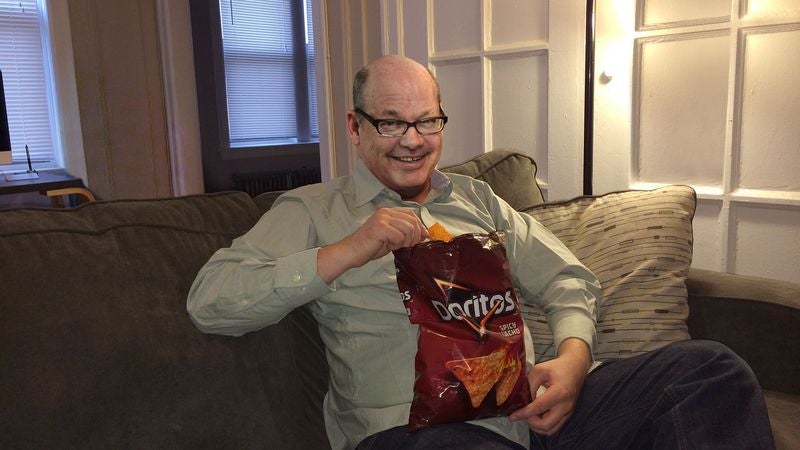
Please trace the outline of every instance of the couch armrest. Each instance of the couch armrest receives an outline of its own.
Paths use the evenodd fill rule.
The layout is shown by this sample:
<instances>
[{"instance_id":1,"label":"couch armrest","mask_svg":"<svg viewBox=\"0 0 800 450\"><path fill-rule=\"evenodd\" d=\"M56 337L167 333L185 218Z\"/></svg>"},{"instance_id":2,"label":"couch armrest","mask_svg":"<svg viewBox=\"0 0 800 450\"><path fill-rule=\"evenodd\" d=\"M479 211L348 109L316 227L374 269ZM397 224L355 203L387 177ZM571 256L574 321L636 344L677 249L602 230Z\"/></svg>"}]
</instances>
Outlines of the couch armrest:
<instances>
[{"instance_id":1,"label":"couch armrest","mask_svg":"<svg viewBox=\"0 0 800 450\"><path fill-rule=\"evenodd\" d=\"M692 268L687 279L690 313L688 321L691 337L716 340L726 344L749 363L764 388L800 395L800 315L800 284Z\"/></svg>"}]
</instances>

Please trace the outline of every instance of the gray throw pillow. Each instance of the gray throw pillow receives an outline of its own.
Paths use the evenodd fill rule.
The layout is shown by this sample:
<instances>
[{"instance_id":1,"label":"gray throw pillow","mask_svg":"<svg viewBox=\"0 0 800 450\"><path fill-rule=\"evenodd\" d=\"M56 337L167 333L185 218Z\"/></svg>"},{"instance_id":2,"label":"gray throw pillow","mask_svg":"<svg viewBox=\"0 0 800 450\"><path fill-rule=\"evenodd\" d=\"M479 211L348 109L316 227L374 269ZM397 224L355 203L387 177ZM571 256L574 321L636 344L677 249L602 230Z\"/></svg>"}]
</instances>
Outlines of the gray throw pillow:
<instances>
[{"instance_id":1,"label":"gray throw pillow","mask_svg":"<svg viewBox=\"0 0 800 450\"><path fill-rule=\"evenodd\" d=\"M512 150L502 149L496 149L485 153L481 154L465 162L448 167L440 168L441 172L455 173L469 176L487 182L492 188L495 194L502 198L514 208L520 210L538 205L544 202L541 190L536 180L537 167L535 161L530 157Z\"/></svg>"}]
</instances>

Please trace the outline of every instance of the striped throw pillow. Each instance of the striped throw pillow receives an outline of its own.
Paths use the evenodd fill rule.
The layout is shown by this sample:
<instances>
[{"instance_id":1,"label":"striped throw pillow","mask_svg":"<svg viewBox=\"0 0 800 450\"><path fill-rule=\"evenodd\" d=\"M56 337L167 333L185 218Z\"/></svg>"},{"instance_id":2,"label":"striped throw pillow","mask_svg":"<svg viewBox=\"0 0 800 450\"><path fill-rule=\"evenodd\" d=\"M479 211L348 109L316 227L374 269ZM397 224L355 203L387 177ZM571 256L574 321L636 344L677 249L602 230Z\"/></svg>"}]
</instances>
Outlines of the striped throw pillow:
<instances>
[{"instance_id":1,"label":"striped throw pillow","mask_svg":"<svg viewBox=\"0 0 800 450\"><path fill-rule=\"evenodd\" d=\"M599 302L595 359L602 360L623 358L643 353L676 341L690 339L686 324L689 313L685 280L692 258L692 221L696 203L696 193L691 187L675 185L648 191L626 191L591 197L580 197L566 202L545 204L522 211L533 216L558 237L601 281L603 295ZM523 313L533 335L538 362L554 357L553 339L541 309L524 304Z\"/></svg>"}]
</instances>

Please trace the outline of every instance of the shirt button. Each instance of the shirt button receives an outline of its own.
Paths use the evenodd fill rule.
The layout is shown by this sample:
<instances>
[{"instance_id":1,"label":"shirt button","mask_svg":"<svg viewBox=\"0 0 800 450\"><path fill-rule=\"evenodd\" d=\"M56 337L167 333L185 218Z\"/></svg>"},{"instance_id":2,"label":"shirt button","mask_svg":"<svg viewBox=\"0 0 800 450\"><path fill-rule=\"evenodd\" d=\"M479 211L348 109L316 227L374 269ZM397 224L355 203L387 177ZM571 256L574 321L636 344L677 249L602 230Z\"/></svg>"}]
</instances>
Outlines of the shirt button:
<instances>
[{"instance_id":1,"label":"shirt button","mask_svg":"<svg viewBox=\"0 0 800 450\"><path fill-rule=\"evenodd\" d=\"M303 279L303 275L298 271L297 273L296 271L292 278L294 282L299 282Z\"/></svg>"}]
</instances>

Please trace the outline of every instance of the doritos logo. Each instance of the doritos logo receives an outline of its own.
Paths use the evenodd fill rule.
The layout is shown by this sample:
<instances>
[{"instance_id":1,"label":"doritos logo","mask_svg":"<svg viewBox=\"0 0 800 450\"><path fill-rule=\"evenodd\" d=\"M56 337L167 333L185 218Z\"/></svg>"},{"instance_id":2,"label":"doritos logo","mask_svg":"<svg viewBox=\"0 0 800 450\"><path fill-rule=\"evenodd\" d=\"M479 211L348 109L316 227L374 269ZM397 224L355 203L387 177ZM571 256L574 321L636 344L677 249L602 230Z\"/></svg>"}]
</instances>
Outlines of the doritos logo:
<instances>
[{"instance_id":1,"label":"doritos logo","mask_svg":"<svg viewBox=\"0 0 800 450\"><path fill-rule=\"evenodd\" d=\"M489 295L482 293L474 294L470 289L448 281L432 278L442 293L443 301L432 300L432 304L443 321L462 320L466 317L480 320L488 315L499 315L511 313L516 309L516 304L513 299L511 289L502 294Z\"/></svg>"},{"instance_id":2,"label":"doritos logo","mask_svg":"<svg viewBox=\"0 0 800 450\"><path fill-rule=\"evenodd\" d=\"M491 294L479 293L475 294L469 288L444 280L432 278L441 291L443 300L431 300L432 305L443 321L459 320L464 322L469 326L482 338L486 335L486 325L492 317L510 314L516 310L516 304L512 296L512 291L508 290L502 294Z\"/></svg>"}]
</instances>

